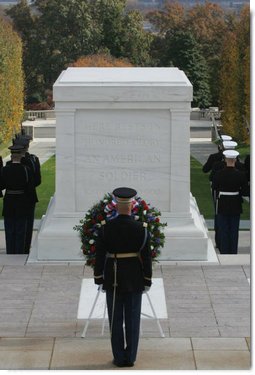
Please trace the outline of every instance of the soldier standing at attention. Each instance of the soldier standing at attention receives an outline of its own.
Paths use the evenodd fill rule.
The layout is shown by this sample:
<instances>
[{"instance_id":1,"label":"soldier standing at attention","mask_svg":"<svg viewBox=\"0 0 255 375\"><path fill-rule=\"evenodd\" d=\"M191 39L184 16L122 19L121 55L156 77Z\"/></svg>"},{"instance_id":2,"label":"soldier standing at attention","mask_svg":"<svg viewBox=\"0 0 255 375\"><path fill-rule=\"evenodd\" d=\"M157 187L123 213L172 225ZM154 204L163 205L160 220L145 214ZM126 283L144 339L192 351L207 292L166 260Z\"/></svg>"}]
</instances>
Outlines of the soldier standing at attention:
<instances>
[{"instance_id":1,"label":"soldier standing at attention","mask_svg":"<svg viewBox=\"0 0 255 375\"><path fill-rule=\"evenodd\" d=\"M25 242L27 222L27 217L34 203L33 199L31 199L31 193L34 188L33 176L29 168L22 164L21 163L22 153L24 148L20 145L14 145L9 147L11 154L12 162L2 168L1 179L1 190L5 189L5 194L3 200L3 210L2 214L4 217L5 235L6 241L6 250L7 254L25 254Z\"/></svg>"},{"instance_id":2,"label":"soldier standing at attention","mask_svg":"<svg viewBox=\"0 0 255 375\"><path fill-rule=\"evenodd\" d=\"M236 169L235 165L239 152L232 150L227 150L223 152L225 157L226 167L216 172L213 178L212 184L217 196L216 206L216 210L220 245L219 249L221 254L237 254L238 248L238 240L240 216L242 212L242 196L247 196L249 193L247 179L244 172Z\"/></svg>"},{"instance_id":3,"label":"soldier standing at attention","mask_svg":"<svg viewBox=\"0 0 255 375\"><path fill-rule=\"evenodd\" d=\"M139 339L142 294L144 290L148 290L151 285L152 265L150 247L150 241L146 226L141 222L136 221L131 215L132 205L132 201L137 193L134 189L124 188L116 188L113 193L116 199L118 216L107 223L101 228L96 245L96 259L94 275L95 283L101 286L106 292L106 298L111 334L111 342L113 355L114 359L113 363L118 367L132 367L136 359ZM125 322L125 335L123 329L123 322Z\"/></svg>"},{"instance_id":4,"label":"soldier standing at attention","mask_svg":"<svg viewBox=\"0 0 255 375\"><path fill-rule=\"evenodd\" d=\"M31 193L34 204L31 208L27 220L27 225L25 245L25 253L29 253L31 245L33 230L34 223L35 205L38 200L36 191L36 187L41 184L41 176L40 163L39 158L35 155L28 152L29 147L29 143L32 137L24 135L20 135L14 140L14 144L19 144L24 147L23 156L21 160L21 163L29 167L33 174L34 182L34 189Z\"/></svg>"}]
</instances>

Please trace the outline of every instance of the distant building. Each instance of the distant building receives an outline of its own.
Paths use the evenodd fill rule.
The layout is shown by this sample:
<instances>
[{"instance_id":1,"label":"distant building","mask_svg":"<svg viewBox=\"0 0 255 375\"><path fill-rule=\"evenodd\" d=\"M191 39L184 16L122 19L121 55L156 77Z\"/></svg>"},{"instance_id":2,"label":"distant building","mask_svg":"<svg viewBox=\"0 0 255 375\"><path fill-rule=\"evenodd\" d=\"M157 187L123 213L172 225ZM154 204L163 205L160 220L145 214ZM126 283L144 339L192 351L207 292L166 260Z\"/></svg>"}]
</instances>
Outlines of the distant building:
<instances>
[{"instance_id":1,"label":"distant building","mask_svg":"<svg viewBox=\"0 0 255 375\"><path fill-rule=\"evenodd\" d=\"M16 0L0 0L0 5L9 5L13 6L11 5L15 5L20 1ZM28 5L32 5L30 4L34 3L35 0L27 0Z\"/></svg>"},{"instance_id":2,"label":"distant building","mask_svg":"<svg viewBox=\"0 0 255 375\"><path fill-rule=\"evenodd\" d=\"M181 4L186 7L193 7L194 5L201 4L205 4L208 0L127 0L127 4L131 6L132 6L133 9L137 8L138 9L144 9L146 12L146 9L150 8L151 9L155 9L162 8L165 3L169 3L169 4L177 2ZM251 1L247 0L209 0L209 1L210 2L215 3L222 7L222 8L231 10L236 11L240 10L244 5L249 5Z\"/></svg>"}]
</instances>

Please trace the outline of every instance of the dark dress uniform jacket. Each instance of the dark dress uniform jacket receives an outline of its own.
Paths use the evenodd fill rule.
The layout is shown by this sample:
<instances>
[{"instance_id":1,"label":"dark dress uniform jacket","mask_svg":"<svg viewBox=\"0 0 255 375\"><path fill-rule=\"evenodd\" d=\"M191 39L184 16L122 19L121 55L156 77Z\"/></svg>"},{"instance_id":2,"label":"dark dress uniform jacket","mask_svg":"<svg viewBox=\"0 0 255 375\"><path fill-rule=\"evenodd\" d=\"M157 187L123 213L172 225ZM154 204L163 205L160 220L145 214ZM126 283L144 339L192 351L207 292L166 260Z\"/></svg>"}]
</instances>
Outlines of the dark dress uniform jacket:
<instances>
[{"instance_id":1,"label":"dark dress uniform jacket","mask_svg":"<svg viewBox=\"0 0 255 375\"><path fill-rule=\"evenodd\" d=\"M41 183L41 171L39 158L36 155L26 152L24 157L23 157L21 161L23 164L28 166L31 170L34 176L34 179L35 187L39 186Z\"/></svg>"},{"instance_id":2,"label":"dark dress uniform jacket","mask_svg":"<svg viewBox=\"0 0 255 375\"><path fill-rule=\"evenodd\" d=\"M20 163L9 163L7 166L3 167L1 175L1 189L6 189L3 201L3 210L2 215L7 217L22 217L27 215L30 211L31 207L34 203L34 196L30 193L34 190L34 185L33 176L30 169Z\"/></svg>"},{"instance_id":3,"label":"dark dress uniform jacket","mask_svg":"<svg viewBox=\"0 0 255 375\"><path fill-rule=\"evenodd\" d=\"M115 259L106 257L106 253L138 253L143 243L145 235L145 230L143 223L135 221L134 217L127 215L120 215L109 222L101 228L96 245L95 281L96 284L103 284L103 289L108 290L112 290L114 281L113 264ZM151 286L152 264L151 259L149 234L147 240L140 254L140 257L122 258L117 258L117 292L139 292L144 290L144 286Z\"/></svg>"},{"instance_id":4,"label":"dark dress uniform jacket","mask_svg":"<svg viewBox=\"0 0 255 375\"><path fill-rule=\"evenodd\" d=\"M34 183L34 188L32 192L30 193L32 194L36 204L37 201L38 203L38 198L37 193L35 188L41 184L41 175L39 158L35 155L26 152L25 156L21 159L21 163L29 167L33 175Z\"/></svg>"},{"instance_id":5,"label":"dark dress uniform jacket","mask_svg":"<svg viewBox=\"0 0 255 375\"><path fill-rule=\"evenodd\" d=\"M221 195L218 199L218 213L226 215L239 215L242 211L242 196L248 196L248 185L246 177L244 172L238 170L234 167L225 167L224 169L217 171L213 179L213 189L215 189L218 197L220 192L239 192L239 195Z\"/></svg>"},{"instance_id":6,"label":"dark dress uniform jacket","mask_svg":"<svg viewBox=\"0 0 255 375\"><path fill-rule=\"evenodd\" d=\"M204 173L208 173L208 172L212 171L214 164L221 161L223 158L223 152L221 151L218 152L213 154L210 154L207 161L204 165L202 169ZM209 179L211 182L212 178L212 174L210 174Z\"/></svg>"}]
</instances>

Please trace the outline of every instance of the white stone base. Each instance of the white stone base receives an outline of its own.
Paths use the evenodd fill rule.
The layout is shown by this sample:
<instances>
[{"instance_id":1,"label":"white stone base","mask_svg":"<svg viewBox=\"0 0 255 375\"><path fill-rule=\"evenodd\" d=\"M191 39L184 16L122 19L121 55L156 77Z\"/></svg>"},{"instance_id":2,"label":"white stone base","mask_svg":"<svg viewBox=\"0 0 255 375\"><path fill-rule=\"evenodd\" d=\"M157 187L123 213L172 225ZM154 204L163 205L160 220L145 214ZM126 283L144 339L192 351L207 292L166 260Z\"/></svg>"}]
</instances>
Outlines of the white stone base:
<instances>
[{"instance_id":1,"label":"white stone base","mask_svg":"<svg viewBox=\"0 0 255 375\"><path fill-rule=\"evenodd\" d=\"M88 319L90 315L97 293L97 285L94 284L94 278L90 278L88 279L83 279L82 282L79 302L77 315L77 319ZM162 319L168 319L164 288L163 279L161 278L152 278L152 285L150 290L148 293L150 297L152 304L156 314L157 318ZM104 315L106 299L105 298L106 294L101 292L99 296L98 300L95 306L91 319L100 319L104 318ZM144 294L142 301L142 313L141 317L148 320L148 316L152 317L152 311L149 302ZM106 319L108 316L106 311L106 313Z\"/></svg>"},{"instance_id":2,"label":"white stone base","mask_svg":"<svg viewBox=\"0 0 255 375\"><path fill-rule=\"evenodd\" d=\"M218 263L218 259L204 220L199 211L195 200L191 195L190 202L190 209L191 215L188 217L174 217L166 213L162 213L161 221L169 223L165 230L165 234L166 238L165 245L161 252L160 260L165 261L197 261L214 262ZM55 203L55 198L52 198L46 214L43 218L28 259L28 262L48 261L83 261L84 257L80 248L81 244L78 232L73 230L74 225L79 224L80 214L66 214L66 217L58 216L54 213Z\"/></svg>"}]
</instances>

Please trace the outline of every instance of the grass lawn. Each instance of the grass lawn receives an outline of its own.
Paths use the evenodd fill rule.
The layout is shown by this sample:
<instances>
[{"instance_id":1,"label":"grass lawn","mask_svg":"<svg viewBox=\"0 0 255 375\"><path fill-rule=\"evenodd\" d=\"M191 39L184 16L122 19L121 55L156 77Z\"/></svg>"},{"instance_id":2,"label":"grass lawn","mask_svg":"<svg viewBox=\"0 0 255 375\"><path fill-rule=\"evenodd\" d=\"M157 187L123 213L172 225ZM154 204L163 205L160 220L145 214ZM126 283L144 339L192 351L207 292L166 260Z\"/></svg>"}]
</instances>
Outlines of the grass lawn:
<instances>
[{"instance_id":1,"label":"grass lawn","mask_svg":"<svg viewBox=\"0 0 255 375\"><path fill-rule=\"evenodd\" d=\"M48 160L41 166L41 173L42 181L41 185L37 187L37 193L39 201L36 205L35 216L36 219L40 219L46 212L50 198L54 195L55 189L55 155Z\"/></svg>"},{"instance_id":2,"label":"grass lawn","mask_svg":"<svg viewBox=\"0 0 255 375\"><path fill-rule=\"evenodd\" d=\"M202 165L195 159L191 157L191 191L194 197L195 197L201 213L206 219L213 219L213 206L208 175L202 172ZM39 201L36 206L35 217L36 219L40 219L47 209L48 204L50 199L54 194L55 190L55 155L46 162L41 166L42 181L41 185L37 188L37 192ZM243 214L241 215L241 219L250 219L250 210L249 203L245 201L243 205ZM2 213L2 198L0 201L0 209ZM244 153L245 155L248 153L246 149Z\"/></svg>"}]
</instances>

